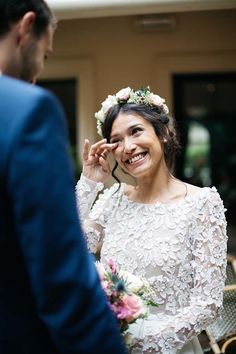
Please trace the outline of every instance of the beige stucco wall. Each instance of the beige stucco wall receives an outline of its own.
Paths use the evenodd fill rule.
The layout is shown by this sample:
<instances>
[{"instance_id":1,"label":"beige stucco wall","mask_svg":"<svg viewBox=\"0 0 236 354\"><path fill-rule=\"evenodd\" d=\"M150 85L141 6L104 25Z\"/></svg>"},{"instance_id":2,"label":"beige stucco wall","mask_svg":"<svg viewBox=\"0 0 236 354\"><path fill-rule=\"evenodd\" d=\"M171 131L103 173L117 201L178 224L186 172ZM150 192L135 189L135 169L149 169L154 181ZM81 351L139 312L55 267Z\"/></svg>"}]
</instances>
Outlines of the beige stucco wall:
<instances>
[{"instance_id":1,"label":"beige stucco wall","mask_svg":"<svg viewBox=\"0 0 236 354\"><path fill-rule=\"evenodd\" d=\"M113 93L125 86L136 88L150 84L152 90L165 97L173 114L172 97L171 74L177 72L195 72L236 71L236 10L226 10L218 11L183 13L174 14L176 21L176 27L173 31L139 32L134 27L135 16L70 20L61 21L55 36L54 53L47 66L44 77L54 76L59 77L76 76L80 81L78 96L78 138L79 142L78 149L80 155L83 140L87 135L91 140L96 140L95 120L92 113L100 108L100 102L104 100L108 94Z\"/></svg>"}]
</instances>

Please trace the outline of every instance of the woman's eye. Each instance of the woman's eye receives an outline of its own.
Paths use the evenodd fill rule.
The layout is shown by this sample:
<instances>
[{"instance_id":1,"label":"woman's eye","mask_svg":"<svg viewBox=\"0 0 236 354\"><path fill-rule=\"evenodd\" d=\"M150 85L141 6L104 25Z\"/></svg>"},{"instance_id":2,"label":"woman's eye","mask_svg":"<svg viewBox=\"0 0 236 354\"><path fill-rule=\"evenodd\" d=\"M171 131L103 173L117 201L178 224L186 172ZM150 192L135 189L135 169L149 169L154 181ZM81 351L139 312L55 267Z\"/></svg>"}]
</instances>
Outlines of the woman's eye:
<instances>
[{"instance_id":1,"label":"woman's eye","mask_svg":"<svg viewBox=\"0 0 236 354\"><path fill-rule=\"evenodd\" d=\"M117 139L115 140L110 141L111 144L118 143L120 143L120 140Z\"/></svg>"},{"instance_id":2,"label":"woman's eye","mask_svg":"<svg viewBox=\"0 0 236 354\"><path fill-rule=\"evenodd\" d=\"M142 130L142 128L138 127L137 127L132 130L132 134L136 134L141 132Z\"/></svg>"}]
</instances>

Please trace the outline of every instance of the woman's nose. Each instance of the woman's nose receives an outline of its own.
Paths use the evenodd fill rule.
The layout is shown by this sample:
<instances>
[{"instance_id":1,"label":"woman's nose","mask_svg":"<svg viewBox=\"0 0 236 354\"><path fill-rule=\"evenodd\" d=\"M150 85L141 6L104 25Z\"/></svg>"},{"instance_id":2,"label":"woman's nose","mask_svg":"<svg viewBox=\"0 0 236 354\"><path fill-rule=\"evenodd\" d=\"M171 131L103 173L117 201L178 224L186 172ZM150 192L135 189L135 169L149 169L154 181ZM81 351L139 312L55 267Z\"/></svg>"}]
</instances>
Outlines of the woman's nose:
<instances>
[{"instance_id":1,"label":"woman's nose","mask_svg":"<svg viewBox=\"0 0 236 354\"><path fill-rule=\"evenodd\" d=\"M133 141L132 141L129 139L128 139L124 141L124 144L123 149L125 153L131 153L135 150L136 146Z\"/></svg>"}]
</instances>

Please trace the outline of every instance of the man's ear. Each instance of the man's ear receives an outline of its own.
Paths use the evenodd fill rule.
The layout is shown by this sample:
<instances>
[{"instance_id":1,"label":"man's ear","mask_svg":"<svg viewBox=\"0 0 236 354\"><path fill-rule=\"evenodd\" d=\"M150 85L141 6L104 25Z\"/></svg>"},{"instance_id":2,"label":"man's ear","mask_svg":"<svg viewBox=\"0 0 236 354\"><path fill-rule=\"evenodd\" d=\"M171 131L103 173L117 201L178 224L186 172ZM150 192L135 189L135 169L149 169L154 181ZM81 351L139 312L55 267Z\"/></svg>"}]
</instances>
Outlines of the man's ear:
<instances>
[{"instance_id":1,"label":"man's ear","mask_svg":"<svg viewBox=\"0 0 236 354\"><path fill-rule=\"evenodd\" d=\"M36 16L35 13L30 11L31 12L27 12L21 19L18 24L18 31L17 44L20 46L24 46L25 44L32 35L33 33L33 29Z\"/></svg>"}]
</instances>

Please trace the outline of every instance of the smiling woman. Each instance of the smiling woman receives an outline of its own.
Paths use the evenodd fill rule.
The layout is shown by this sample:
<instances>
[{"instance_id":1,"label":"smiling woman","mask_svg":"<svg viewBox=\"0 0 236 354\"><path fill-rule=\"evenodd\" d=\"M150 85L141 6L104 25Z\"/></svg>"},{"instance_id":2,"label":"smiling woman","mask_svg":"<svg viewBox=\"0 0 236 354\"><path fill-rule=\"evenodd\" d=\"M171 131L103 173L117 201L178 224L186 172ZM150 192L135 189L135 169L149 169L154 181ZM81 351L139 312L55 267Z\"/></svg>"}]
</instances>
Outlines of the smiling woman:
<instances>
[{"instance_id":1,"label":"smiling woman","mask_svg":"<svg viewBox=\"0 0 236 354\"><path fill-rule=\"evenodd\" d=\"M101 252L101 261L105 262L107 258L112 258L120 268L146 279L155 290L155 303L159 304L158 308L150 307L148 317L137 321L127 329L126 334L129 338L129 353L201 354L202 350L196 336L217 317L221 308L225 276L226 258L226 224L223 204L215 188L200 188L183 182L175 178L173 174L174 159L179 146L173 118L168 117L168 109L163 98L151 92L149 87L135 91L128 87L103 101L101 110L95 114L98 124L98 132L105 138L90 146L89 140L85 140L83 159L83 173L76 187L78 206L89 248L94 253ZM113 156L117 164L137 182L134 186L119 182L102 193L94 204L98 194L103 188L105 180L111 175L108 154Z\"/></svg>"}]
</instances>

